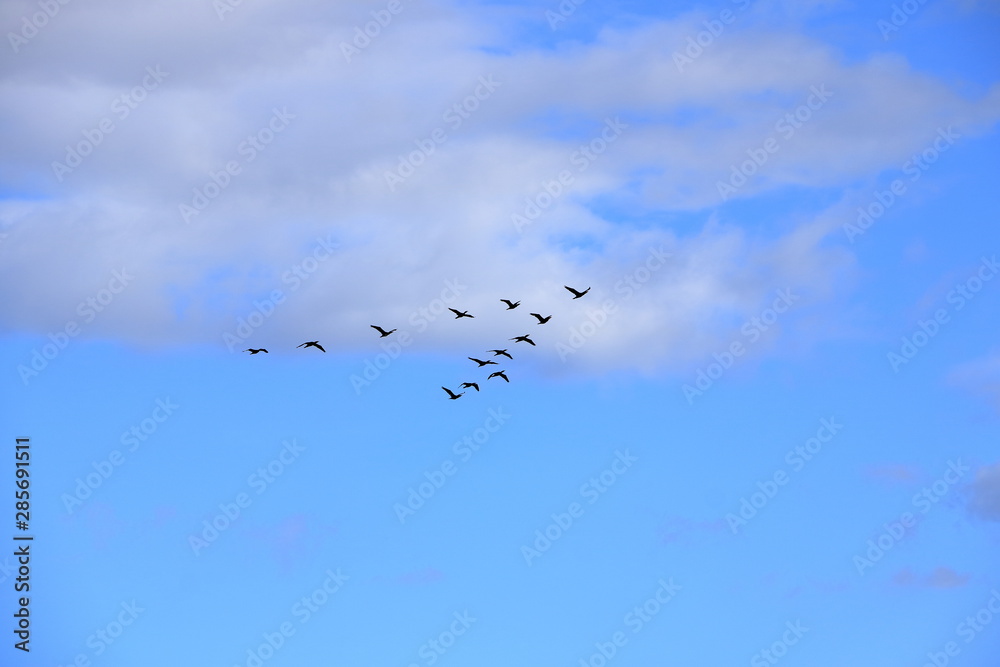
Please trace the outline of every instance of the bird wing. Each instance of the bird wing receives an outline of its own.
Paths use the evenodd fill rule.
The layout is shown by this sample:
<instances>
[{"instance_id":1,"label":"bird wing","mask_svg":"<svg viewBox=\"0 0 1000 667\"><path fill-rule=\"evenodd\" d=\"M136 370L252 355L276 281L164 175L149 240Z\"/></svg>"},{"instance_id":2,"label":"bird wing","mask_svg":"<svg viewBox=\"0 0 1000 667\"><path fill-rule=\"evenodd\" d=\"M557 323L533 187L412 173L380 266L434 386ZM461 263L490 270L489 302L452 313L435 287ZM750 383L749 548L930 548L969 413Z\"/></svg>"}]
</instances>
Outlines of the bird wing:
<instances>
[{"instance_id":1,"label":"bird wing","mask_svg":"<svg viewBox=\"0 0 1000 667\"><path fill-rule=\"evenodd\" d=\"M325 349L318 343L315 343L314 345L323 352L325 353Z\"/></svg>"}]
</instances>

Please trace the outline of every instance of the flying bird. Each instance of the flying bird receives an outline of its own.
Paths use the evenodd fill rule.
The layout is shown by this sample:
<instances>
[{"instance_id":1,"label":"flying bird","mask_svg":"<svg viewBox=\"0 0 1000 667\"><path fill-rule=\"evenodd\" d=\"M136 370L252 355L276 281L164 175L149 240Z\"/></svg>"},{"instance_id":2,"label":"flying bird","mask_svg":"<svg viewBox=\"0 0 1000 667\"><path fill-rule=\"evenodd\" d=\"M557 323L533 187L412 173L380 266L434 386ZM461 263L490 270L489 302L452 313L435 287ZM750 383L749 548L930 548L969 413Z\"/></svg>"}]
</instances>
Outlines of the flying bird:
<instances>
[{"instance_id":1,"label":"flying bird","mask_svg":"<svg viewBox=\"0 0 1000 667\"><path fill-rule=\"evenodd\" d=\"M577 299L583 296L588 292L592 289L589 287L585 290L581 292L574 289L568 286L564 286L567 290L573 294L573 299Z\"/></svg>"},{"instance_id":2,"label":"flying bird","mask_svg":"<svg viewBox=\"0 0 1000 667\"><path fill-rule=\"evenodd\" d=\"M477 363L478 367L482 367L486 365L491 365L489 364L497 365L497 362L490 360L486 361L480 360L476 358L469 357L469 359Z\"/></svg>"},{"instance_id":3,"label":"flying bird","mask_svg":"<svg viewBox=\"0 0 1000 667\"><path fill-rule=\"evenodd\" d=\"M388 336L398 329L394 329L387 331L376 325L369 325L380 333L380 337L384 337Z\"/></svg>"},{"instance_id":4,"label":"flying bird","mask_svg":"<svg viewBox=\"0 0 1000 667\"><path fill-rule=\"evenodd\" d=\"M471 315L466 311L459 311L453 308L449 308L449 310L456 314L455 319L459 319L463 317L473 318L475 317Z\"/></svg>"},{"instance_id":5,"label":"flying bird","mask_svg":"<svg viewBox=\"0 0 1000 667\"><path fill-rule=\"evenodd\" d=\"M243 350L246 352L250 352L252 356L261 352L268 353L268 350L263 348L258 349L254 349L250 348L252 349Z\"/></svg>"},{"instance_id":6,"label":"flying bird","mask_svg":"<svg viewBox=\"0 0 1000 667\"><path fill-rule=\"evenodd\" d=\"M520 301L514 302L511 301L507 299L500 299L501 301L507 305L507 310L510 310L516 308L521 303Z\"/></svg>"},{"instance_id":7,"label":"flying bird","mask_svg":"<svg viewBox=\"0 0 1000 667\"><path fill-rule=\"evenodd\" d=\"M461 384L461 388L470 388L468 387L474 388L477 392L480 391L479 386L477 383L473 382L465 382Z\"/></svg>"},{"instance_id":8,"label":"flying bird","mask_svg":"<svg viewBox=\"0 0 1000 667\"><path fill-rule=\"evenodd\" d=\"M508 339L517 342L526 342L535 347L535 343L530 339L528 335L524 335L520 336L514 338Z\"/></svg>"},{"instance_id":9,"label":"flying bird","mask_svg":"<svg viewBox=\"0 0 1000 667\"><path fill-rule=\"evenodd\" d=\"M300 348L317 347L320 351L325 353L325 349L316 341L309 341L311 342L306 342L296 347Z\"/></svg>"},{"instance_id":10,"label":"flying bird","mask_svg":"<svg viewBox=\"0 0 1000 667\"><path fill-rule=\"evenodd\" d=\"M490 379L493 377L500 377L502 378L509 383L509 380L505 374L505 371L501 370L501 371L494 372L487 378Z\"/></svg>"},{"instance_id":11,"label":"flying bird","mask_svg":"<svg viewBox=\"0 0 1000 667\"><path fill-rule=\"evenodd\" d=\"M550 320L552 316L543 317L539 314L535 313L529 313L533 316L538 320L538 324L545 324Z\"/></svg>"},{"instance_id":12,"label":"flying bird","mask_svg":"<svg viewBox=\"0 0 1000 667\"><path fill-rule=\"evenodd\" d=\"M457 394L456 394L447 388L442 386L441 388L448 393L450 399L453 400L457 399L465 394L464 393L464 392Z\"/></svg>"},{"instance_id":13,"label":"flying bird","mask_svg":"<svg viewBox=\"0 0 1000 667\"><path fill-rule=\"evenodd\" d=\"M488 350L494 353L494 356L498 356L502 355L512 359L512 356L508 353L506 349L495 349L491 350Z\"/></svg>"}]
</instances>

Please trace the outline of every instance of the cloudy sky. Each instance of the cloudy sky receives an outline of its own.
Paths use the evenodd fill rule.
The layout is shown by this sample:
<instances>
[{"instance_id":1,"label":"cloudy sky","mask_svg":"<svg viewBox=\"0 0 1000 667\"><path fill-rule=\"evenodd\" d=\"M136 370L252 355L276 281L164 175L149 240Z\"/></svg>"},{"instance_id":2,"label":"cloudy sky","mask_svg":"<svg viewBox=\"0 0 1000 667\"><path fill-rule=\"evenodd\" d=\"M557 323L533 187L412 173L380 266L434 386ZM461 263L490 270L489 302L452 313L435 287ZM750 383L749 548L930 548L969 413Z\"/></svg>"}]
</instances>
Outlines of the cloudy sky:
<instances>
[{"instance_id":1,"label":"cloudy sky","mask_svg":"<svg viewBox=\"0 0 1000 667\"><path fill-rule=\"evenodd\" d=\"M0 314L5 442L31 438L31 655L6 645L9 659L37 665L299 665L320 661L374 665L772 665L993 665L1000 648L1000 459L996 445L1000 412L1000 205L995 197L1000 113L1000 4L990 1L717 0L710 2L492 2L197 0L139 3L7 0L0 7L5 42L0 66L0 276L8 286ZM4 615L16 612L14 557L0 560Z\"/></svg>"}]
</instances>

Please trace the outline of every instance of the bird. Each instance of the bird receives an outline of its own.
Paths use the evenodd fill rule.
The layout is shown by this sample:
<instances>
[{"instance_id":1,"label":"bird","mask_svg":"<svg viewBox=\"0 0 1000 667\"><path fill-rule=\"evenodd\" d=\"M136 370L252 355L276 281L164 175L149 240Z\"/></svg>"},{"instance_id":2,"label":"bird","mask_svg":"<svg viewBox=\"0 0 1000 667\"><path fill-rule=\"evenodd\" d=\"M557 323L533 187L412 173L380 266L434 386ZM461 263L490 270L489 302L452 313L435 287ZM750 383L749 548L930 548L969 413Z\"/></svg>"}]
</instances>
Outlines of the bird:
<instances>
[{"instance_id":1,"label":"bird","mask_svg":"<svg viewBox=\"0 0 1000 667\"><path fill-rule=\"evenodd\" d=\"M380 337L384 337L388 336L398 329L394 329L387 331L376 325L369 325L374 329L380 333Z\"/></svg>"},{"instance_id":2,"label":"bird","mask_svg":"<svg viewBox=\"0 0 1000 667\"><path fill-rule=\"evenodd\" d=\"M467 313L467 311L459 311L453 308L449 308L449 310L456 314L455 319L459 319L463 317L473 318L475 317Z\"/></svg>"},{"instance_id":3,"label":"bird","mask_svg":"<svg viewBox=\"0 0 1000 667\"><path fill-rule=\"evenodd\" d=\"M538 325L544 324L550 320L552 316L543 317L539 314L535 313L529 313L533 316L538 320Z\"/></svg>"},{"instance_id":4,"label":"bird","mask_svg":"<svg viewBox=\"0 0 1000 667\"><path fill-rule=\"evenodd\" d=\"M306 342L296 347L298 348L307 347L305 348L312 347L317 347L320 351L325 353L325 349L316 341L309 341L311 342Z\"/></svg>"},{"instance_id":5,"label":"bird","mask_svg":"<svg viewBox=\"0 0 1000 667\"><path fill-rule=\"evenodd\" d=\"M457 399L465 394L464 393L464 392L457 394L456 394L449 389L445 387L442 386L441 388L448 393L450 399L453 400Z\"/></svg>"},{"instance_id":6,"label":"bird","mask_svg":"<svg viewBox=\"0 0 1000 667\"><path fill-rule=\"evenodd\" d=\"M572 299L577 299L583 296L588 292L592 289L589 287L585 290L581 292L574 289L568 286L563 286L574 295Z\"/></svg>"},{"instance_id":7,"label":"bird","mask_svg":"<svg viewBox=\"0 0 1000 667\"><path fill-rule=\"evenodd\" d=\"M252 356L261 352L268 353L268 350L263 348L258 349L254 349L250 348L252 349L243 350L246 352L250 352Z\"/></svg>"},{"instance_id":8,"label":"bird","mask_svg":"<svg viewBox=\"0 0 1000 667\"><path fill-rule=\"evenodd\" d=\"M505 374L505 370L503 370L492 373L488 378L489 380L493 377L497 376L502 378L509 383L509 380Z\"/></svg>"},{"instance_id":9,"label":"bird","mask_svg":"<svg viewBox=\"0 0 1000 667\"><path fill-rule=\"evenodd\" d=\"M512 359L512 356L508 353L506 349L494 349L492 350L488 350L494 353L494 356L498 356L502 355Z\"/></svg>"},{"instance_id":10,"label":"bird","mask_svg":"<svg viewBox=\"0 0 1000 667\"><path fill-rule=\"evenodd\" d=\"M515 309L521 303L520 301L514 302L507 299L499 299L507 305L507 310Z\"/></svg>"},{"instance_id":11,"label":"bird","mask_svg":"<svg viewBox=\"0 0 1000 667\"><path fill-rule=\"evenodd\" d=\"M535 343L530 339L528 335L524 335L508 339L517 342L526 342L535 347Z\"/></svg>"},{"instance_id":12,"label":"bird","mask_svg":"<svg viewBox=\"0 0 1000 667\"><path fill-rule=\"evenodd\" d=\"M470 388L468 387L474 388L477 392L480 391L479 386L477 383L473 382L465 382L461 384L462 389L463 388Z\"/></svg>"},{"instance_id":13,"label":"bird","mask_svg":"<svg viewBox=\"0 0 1000 667\"><path fill-rule=\"evenodd\" d=\"M477 363L478 367L482 367L486 365L491 365L489 364L497 365L497 362L489 360L487 361L480 360L476 358L469 357L467 358Z\"/></svg>"}]
</instances>

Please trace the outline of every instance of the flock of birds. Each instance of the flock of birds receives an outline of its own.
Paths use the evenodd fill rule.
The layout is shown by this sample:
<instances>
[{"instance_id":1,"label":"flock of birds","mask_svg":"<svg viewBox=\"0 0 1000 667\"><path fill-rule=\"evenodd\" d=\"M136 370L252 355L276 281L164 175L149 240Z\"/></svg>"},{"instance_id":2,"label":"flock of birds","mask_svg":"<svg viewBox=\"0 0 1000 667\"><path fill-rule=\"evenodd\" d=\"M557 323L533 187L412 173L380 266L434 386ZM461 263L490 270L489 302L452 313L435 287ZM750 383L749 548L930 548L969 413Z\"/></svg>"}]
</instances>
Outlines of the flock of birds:
<instances>
[{"instance_id":1,"label":"flock of birds","mask_svg":"<svg viewBox=\"0 0 1000 667\"><path fill-rule=\"evenodd\" d=\"M318 341L306 341L295 348L306 348L313 347L324 353L327 352ZM579 299L589 292L590 288L580 291L568 286L563 287L573 295L571 299ZM500 365L494 360L483 360L473 357L467 357L477 364L477 368L482 368L489 365ZM398 329L386 330L377 325L370 325L371 328L377 331L381 338L388 337ZM531 340L530 333L508 339L515 342L523 342L535 346L535 342ZM470 318L475 318L466 311L461 311L454 308L447 308L455 314L455 319ZM510 383L504 369L490 373L486 380L498 377ZM507 349L491 349L494 357L503 356L513 360L512 356ZM538 326L550 321L552 316L544 316L538 313L530 313L537 321ZM446 387L440 387L447 393L449 399L455 400L463 396L465 392L457 393ZM520 301L515 302L507 299L499 299L507 306L506 310L512 310L521 305ZM463 382L459 388L480 390L479 384L475 382ZM250 348L243 351L255 355L262 352L269 353L265 348Z\"/></svg>"}]
</instances>

